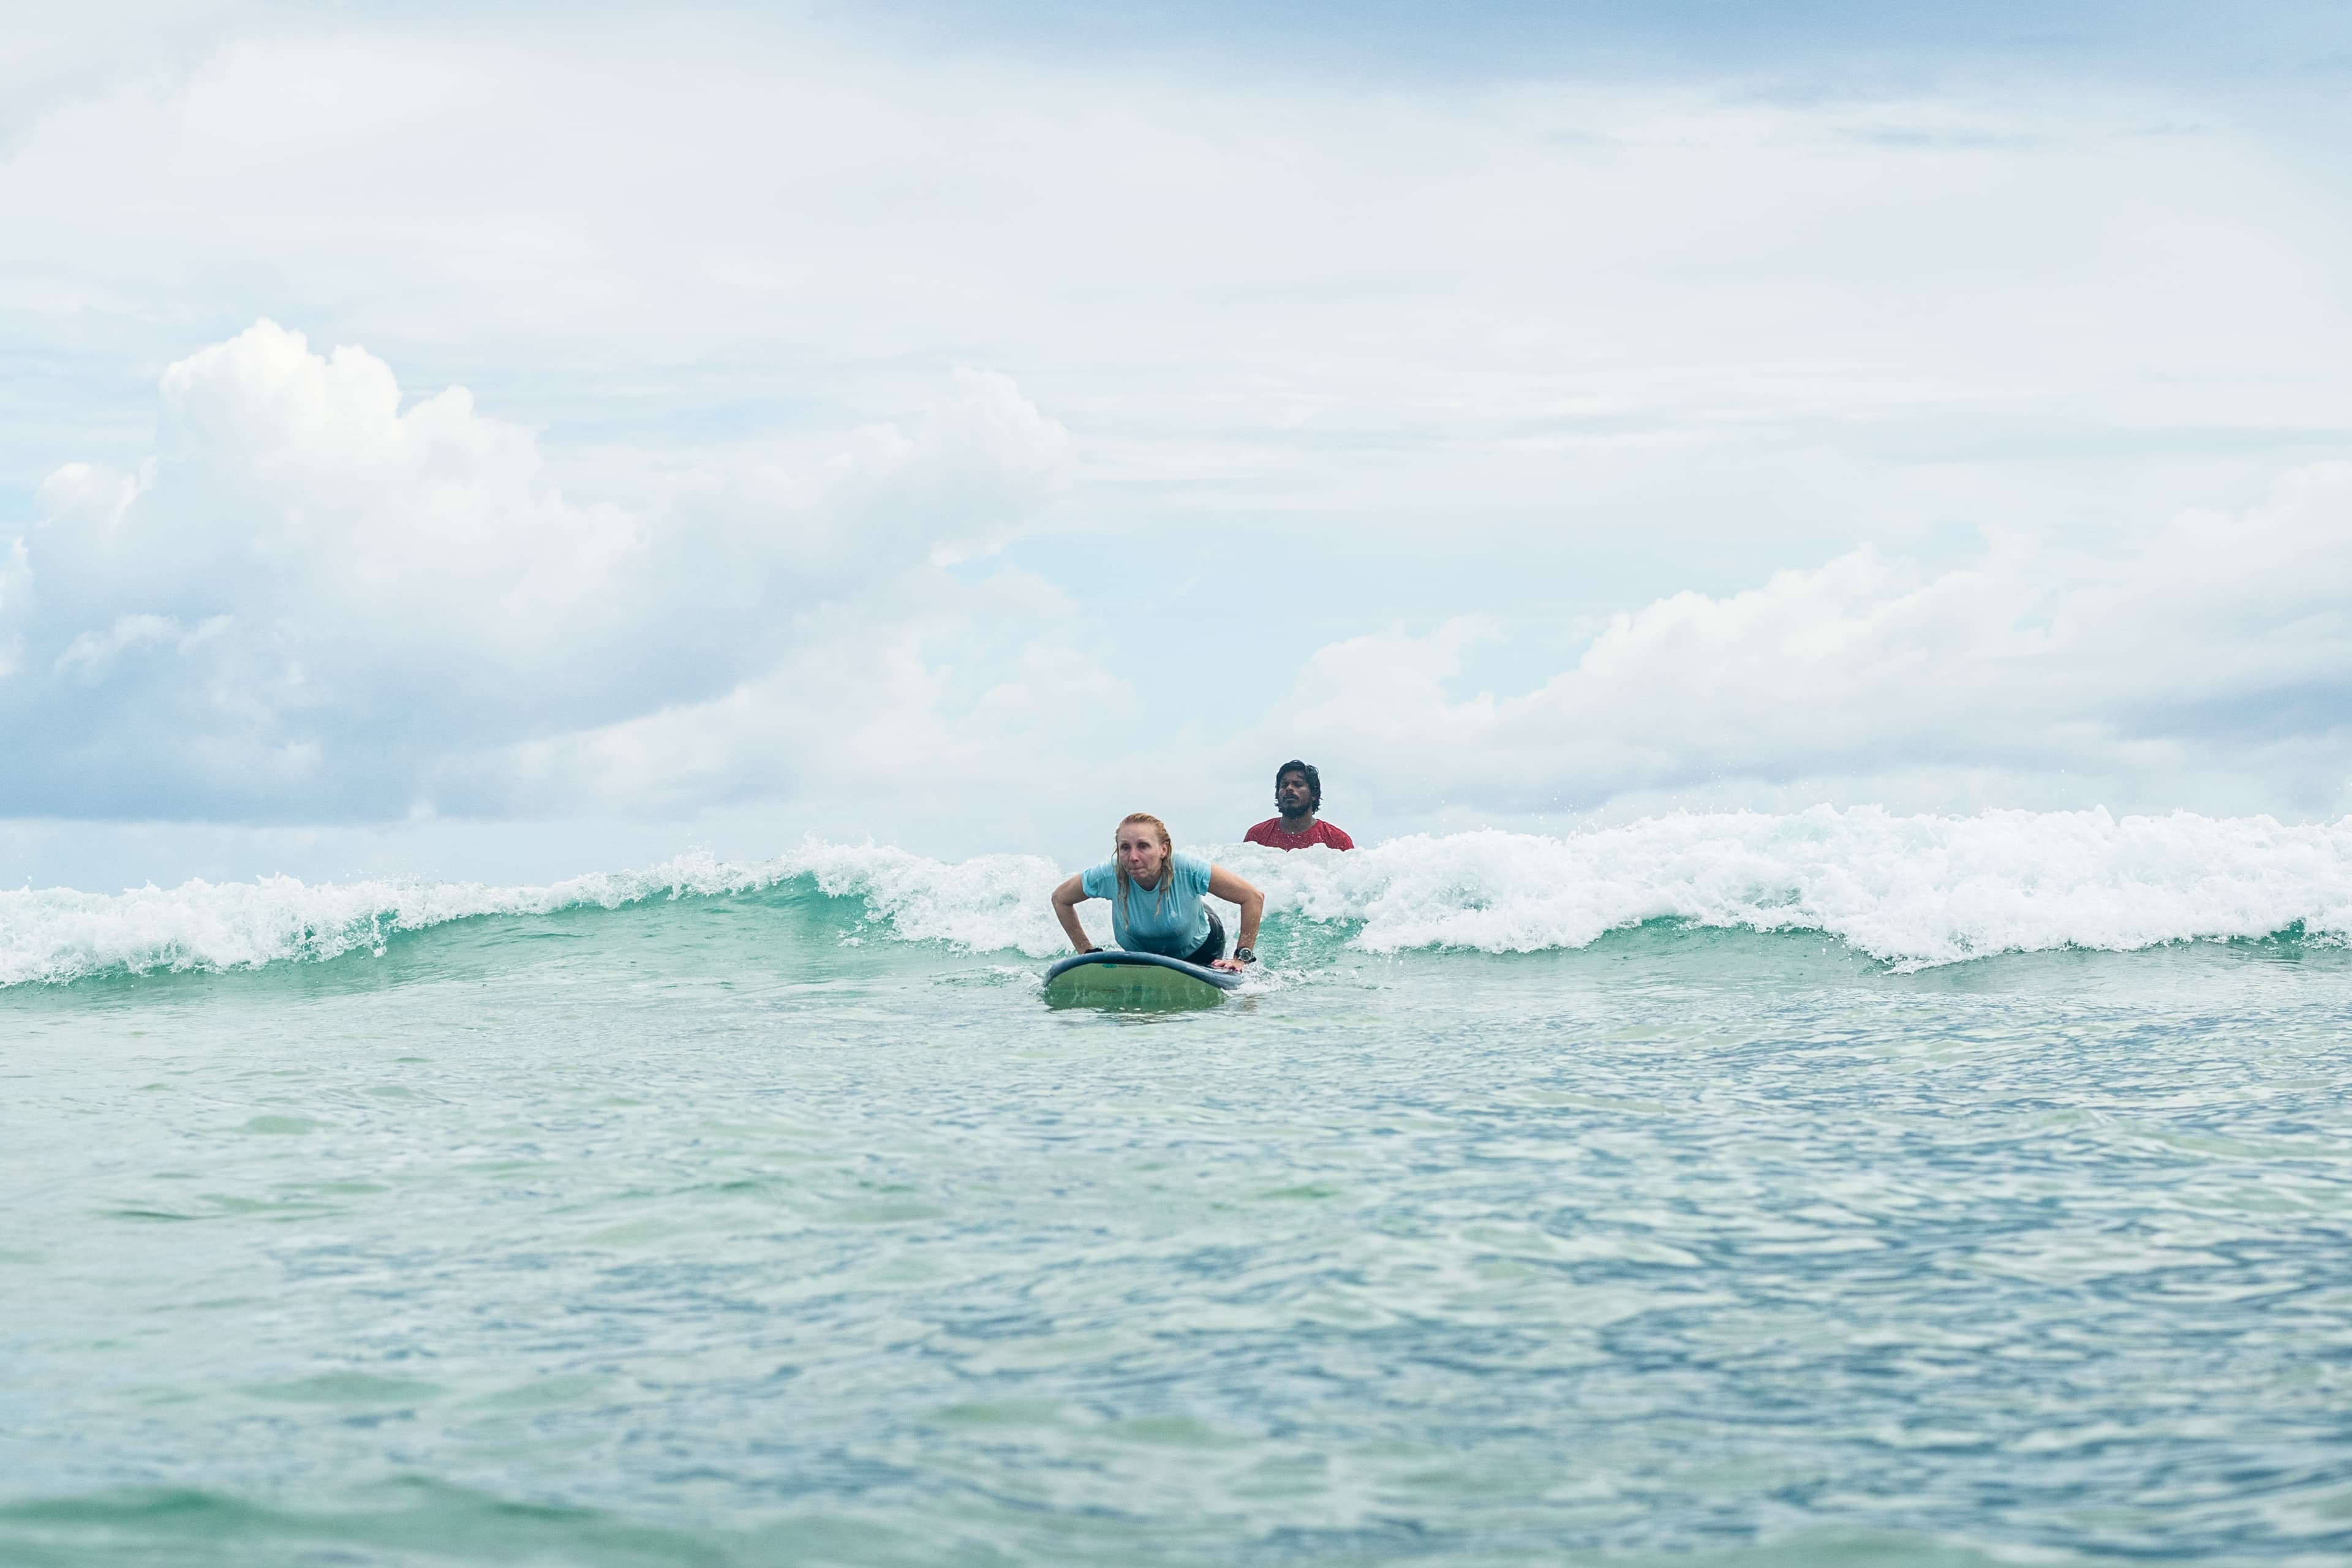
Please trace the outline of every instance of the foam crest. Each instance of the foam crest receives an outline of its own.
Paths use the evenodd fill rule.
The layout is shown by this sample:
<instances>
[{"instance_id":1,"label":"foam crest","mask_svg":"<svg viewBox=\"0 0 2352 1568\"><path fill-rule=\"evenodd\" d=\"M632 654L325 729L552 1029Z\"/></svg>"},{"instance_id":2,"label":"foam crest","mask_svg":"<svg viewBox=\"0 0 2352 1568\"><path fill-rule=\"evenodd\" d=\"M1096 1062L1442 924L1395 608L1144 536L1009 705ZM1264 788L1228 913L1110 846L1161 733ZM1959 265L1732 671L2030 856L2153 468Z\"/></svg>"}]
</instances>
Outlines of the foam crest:
<instances>
[{"instance_id":1,"label":"foam crest","mask_svg":"<svg viewBox=\"0 0 2352 1568\"><path fill-rule=\"evenodd\" d=\"M2126 950L2188 939L2258 938L2297 927L2311 937L2352 938L2352 822L2291 827L2267 818L2112 817L2105 813L1991 812L1970 817L1897 816L1874 808L1817 808L1792 815L1679 815L1549 837L1489 831L1407 837L1345 855L1224 846L1209 852L1266 889L1274 916L1340 926L1360 950L1456 949L1509 952L1585 946L1610 931L1663 919L1712 927L1818 931L1906 967L2058 947ZM1045 899L1064 870L1041 857L996 855L950 864L887 847L810 842L772 860L738 864L693 854L640 870L593 874L540 888L386 879L313 886L288 878L96 895L63 889L0 891L0 985L153 969L227 969L381 950L389 935L457 921L749 891L806 877L822 894L862 901L879 935L1044 957L1065 946ZM1090 931L1108 925L1100 905L1088 905Z\"/></svg>"},{"instance_id":2,"label":"foam crest","mask_svg":"<svg viewBox=\"0 0 2352 1568\"><path fill-rule=\"evenodd\" d=\"M805 877L828 896L858 899L888 932L905 940L941 940L979 951L1013 947L1042 955L1063 943L1044 900L1062 873L1042 857L991 856L950 865L887 847L835 845L814 841L765 862L729 863L698 852L637 870L591 874L541 887L383 879L315 885L282 876L231 885L194 880L169 889L150 886L110 896L64 889L0 890L0 985L143 971L248 968L282 961L325 961L359 949L381 953L387 936L471 918L549 914L583 906L614 909L644 900L743 893Z\"/></svg>"},{"instance_id":3,"label":"foam crest","mask_svg":"<svg viewBox=\"0 0 2352 1568\"><path fill-rule=\"evenodd\" d=\"M251 967L280 960L327 960L361 947L380 952L387 935L478 916L543 914L583 904L612 908L646 898L739 891L794 873L775 866L730 867L707 855L688 855L644 870L593 874L542 887L384 879L313 885L278 876L249 883L214 884L199 879L168 889L150 886L110 896L60 889L0 890L0 984L69 980L109 972Z\"/></svg>"},{"instance_id":4,"label":"foam crest","mask_svg":"<svg viewBox=\"0 0 2352 1568\"><path fill-rule=\"evenodd\" d=\"M1991 812L1969 817L1893 816L1880 809L1821 807L1792 815L1685 814L1552 837L1494 832L1404 838L1346 856L1320 850L1286 855L1243 847L1222 857L1268 890L1270 906L1318 921L1360 922L1353 942L1374 952L1439 946L1497 952L1584 946L1609 931L1658 919L1763 931L1817 930L1883 960L1907 965L1937 964L2000 952L2071 947L2125 951L2179 940L2263 937L2299 925L2308 936L2352 934L2352 823L2289 827L2266 817L2220 820L2189 814L2116 819L2103 810L2070 813Z\"/></svg>"},{"instance_id":5,"label":"foam crest","mask_svg":"<svg viewBox=\"0 0 2352 1568\"><path fill-rule=\"evenodd\" d=\"M1038 957L1066 948L1066 941L1049 910L1047 896L1066 873L1043 857L993 854L954 864L926 858L892 847L849 847L812 841L773 866L790 865L813 876L820 890L831 896L857 898L899 938L911 941L942 940L973 951L1017 950ZM1108 919L1089 922L1102 928L1098 940L1108 941Z\"/></svg>"}]
</instances>

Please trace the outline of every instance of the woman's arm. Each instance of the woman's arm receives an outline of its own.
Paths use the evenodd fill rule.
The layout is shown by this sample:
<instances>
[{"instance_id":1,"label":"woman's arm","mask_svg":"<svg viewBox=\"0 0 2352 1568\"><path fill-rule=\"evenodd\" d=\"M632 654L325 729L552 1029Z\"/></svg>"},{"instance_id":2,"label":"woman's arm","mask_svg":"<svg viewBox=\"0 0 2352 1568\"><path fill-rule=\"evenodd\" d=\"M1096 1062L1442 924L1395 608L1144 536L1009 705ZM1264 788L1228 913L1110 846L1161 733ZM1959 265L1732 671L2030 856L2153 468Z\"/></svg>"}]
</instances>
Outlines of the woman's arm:
<instances>
[{"instance_id":1,"label":"woman's arm","mask_svg":"<svg viewBox=\"0 0 2352 1568\"><path fill-rule=\"evenodd\" d=\"M1252 884L1220 866L1212 865L1208 890L1213 896L1237 904L1240 909L1241 927L1235 949L1254 949L1263 912L1265 900L1263 893ZM1220 959L1215 966L1232 969L1241 967L1236 961Z\"/></svg>"},{"instance_id":2,"label":"woman's arm","mask_svg":"<svg viewBox=\"0 0 2352 1568\"><path fill-rule=\"evenodd\" d=\"M1095 951L1094 946L1086 934L1076 912L1076 906L1088 897L1083 890L1082 875L1073 875L1056 888L1051 896L1051 903L1056 917L1077 952L1084 953Z\"/></svg>"}]
</instances>

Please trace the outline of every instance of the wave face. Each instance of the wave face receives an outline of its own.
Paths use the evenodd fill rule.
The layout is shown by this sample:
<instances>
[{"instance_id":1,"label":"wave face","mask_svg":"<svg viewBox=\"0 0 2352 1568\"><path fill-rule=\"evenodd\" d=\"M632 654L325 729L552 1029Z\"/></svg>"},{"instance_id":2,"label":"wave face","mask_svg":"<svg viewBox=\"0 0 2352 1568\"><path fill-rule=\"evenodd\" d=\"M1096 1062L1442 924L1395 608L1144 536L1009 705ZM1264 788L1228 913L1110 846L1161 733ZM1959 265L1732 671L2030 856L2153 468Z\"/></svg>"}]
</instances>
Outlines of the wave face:
<instances>
[{"instance_id":1,"label":"wave face","mask_svg":"<svg viewBox=\"0 0 2352 1568\"><path fill-rule=\"evenodd\" d=\"M1346 855L1213 846L1211 852L1265 889L1275 923L1328 927L1360 951L1454 949L1497 952L1584 947L1612 930L1662 921L1763 931L1820 931L1874 958L1906 968L2063 947L2123 951L2182 941L2253 939L2286 933L2336 942L2352 936L2352 821L2305 826L2181 814L2116 820L2103 811L1899 817L1874 808L1816 808L1793 815L1690 814L1548 837L1486 831L1406 837ZM891 847L811 842L771 860L736 865L693 854L639 870L589 875L540 888L385 879L312 886L287 878L100 895L64 889L0 891L0 986L157 970L233 969L383 952L393 935L457 921L749 893L802 881L814 895L861 902L876 934L980 951L1048 955L1064 946L1045 896L1066 871L1043 857L1000 855L946 864Z\"/></svg>"}]
</instances>

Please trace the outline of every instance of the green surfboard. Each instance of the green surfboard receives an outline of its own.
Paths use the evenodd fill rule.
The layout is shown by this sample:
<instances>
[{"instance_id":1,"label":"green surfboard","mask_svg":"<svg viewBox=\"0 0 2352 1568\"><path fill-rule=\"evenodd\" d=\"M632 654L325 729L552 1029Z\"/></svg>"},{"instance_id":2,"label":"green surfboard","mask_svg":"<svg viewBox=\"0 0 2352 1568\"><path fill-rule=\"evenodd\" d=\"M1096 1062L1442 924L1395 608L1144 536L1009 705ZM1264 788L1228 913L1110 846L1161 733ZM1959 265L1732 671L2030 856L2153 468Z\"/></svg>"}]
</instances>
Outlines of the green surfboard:
<instances>
[{"instance_id":1,"label":"green surfboard","mask_svg":"<svg viewBox=\"0 0 2352 1568\"><path fill-rule=\"evenodd\" d=\"M1089 1006L1150 1010L1213 1006L1241 984L1241 975L1148 952L1102 950L1061 959L1045 972L1045 994L1049 1006Z\"/></svg>"}]
</instances>

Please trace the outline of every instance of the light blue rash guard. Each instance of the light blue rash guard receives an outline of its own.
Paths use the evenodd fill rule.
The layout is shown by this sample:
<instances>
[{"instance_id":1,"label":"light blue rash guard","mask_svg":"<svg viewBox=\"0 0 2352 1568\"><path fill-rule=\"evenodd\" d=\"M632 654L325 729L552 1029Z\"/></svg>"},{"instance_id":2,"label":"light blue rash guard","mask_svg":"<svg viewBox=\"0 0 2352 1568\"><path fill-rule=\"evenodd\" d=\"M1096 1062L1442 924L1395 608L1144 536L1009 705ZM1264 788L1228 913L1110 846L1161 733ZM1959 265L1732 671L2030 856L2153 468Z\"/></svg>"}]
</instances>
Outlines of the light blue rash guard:
<instances>
[{"instance_id":1,"label":"light blue rash guard","mask_svg":"<svg viewBox=\"0 0 2352 1568\"><path fill-rule=\"evenodd\" d=\"M1171 856L1157 889L1131 883L1121 900L1115 860L1107 860L1082 872L1081 889L1086 896L1108 899L1113 903L1115 941L1121 948L1182 959L1196 952L1210 934L1210 915L1202 900L1208 888L1213 865L1206 858L1179 851Z\"/></svg>"}]
</instances>

